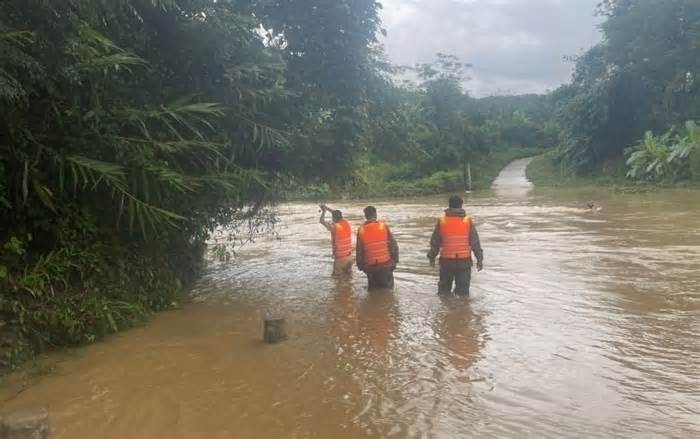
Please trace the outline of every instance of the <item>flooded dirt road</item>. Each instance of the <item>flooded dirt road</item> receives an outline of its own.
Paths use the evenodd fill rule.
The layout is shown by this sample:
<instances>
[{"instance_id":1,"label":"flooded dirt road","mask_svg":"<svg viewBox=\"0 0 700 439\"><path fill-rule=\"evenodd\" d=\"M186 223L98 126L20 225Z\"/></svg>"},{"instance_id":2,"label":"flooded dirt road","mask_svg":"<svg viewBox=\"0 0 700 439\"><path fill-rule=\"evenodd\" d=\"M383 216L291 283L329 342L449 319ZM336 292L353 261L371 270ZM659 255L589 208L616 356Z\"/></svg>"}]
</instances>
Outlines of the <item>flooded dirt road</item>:
<instances>
[{"instance_id":1,"label":"flooded dirt road","mask_svg":"<svg viewBox=\"0 0 700 439\"><path fill-rule=\"evenodd\" d=\"M235 263L214 265L195 289L196 303L182 310L159 314L148 325L80 350L59 362L55 371L18 395L8 386L2 390L2 412L32 406L48 406L56 438L251 438L660 437L693 438L700 434L700 193L684 192L618 195L599 190L534 190L524 178L524 160L507 167L491 192L470 194L466 208L475 218L485 252L486 270L473 276L471 299L441 298L436 295L437 269L430 268L425 255L431 231L447 200L441 197L375 203L382 218L390 224L402 250L394 292L367 293L365 277L356 271L350 281L331 278L330 239L317 221L318 207L307 203L282 206L278 238L263 238L243 249ZM290 340L274 347L261 344L262 316L271 312L286 317ZM344 210L354 226L360 225L362 202L332 204ZM590 198L604 208L595 214L584 208Z\"/></svg>"}]
</instances>

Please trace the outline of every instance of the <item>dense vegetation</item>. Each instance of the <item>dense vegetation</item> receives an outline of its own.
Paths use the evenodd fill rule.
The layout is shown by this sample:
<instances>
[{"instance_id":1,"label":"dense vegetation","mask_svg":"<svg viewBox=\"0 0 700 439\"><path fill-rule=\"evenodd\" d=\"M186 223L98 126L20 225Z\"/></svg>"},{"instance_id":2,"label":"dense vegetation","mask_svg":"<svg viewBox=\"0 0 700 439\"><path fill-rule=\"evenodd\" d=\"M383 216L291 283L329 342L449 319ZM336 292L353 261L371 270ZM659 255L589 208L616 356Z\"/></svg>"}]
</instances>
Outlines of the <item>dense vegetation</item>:
<instances>
[{"instance_id":1,"label":"dense vegetation","mask_svg":"<svg viewBox=\"0 0 700 439\"><path fill-rule=\"evenodd\" d=\"M538 154L542 149L556 145L557 134L551 121L552 106L549 97L540 95L504 96L475 99L466 91L468 65L450 55L438 54L434 62L402 69L411 71L417 79L397 85L386 78L386 74L393 71L377 68L382 75L378 77L373 89L373 99L368 102L368 119L361 138L361 148L355 158L354 171L344 185L334 187L321 180L317 185L307 186L304 195L312 197L326 196L330 193L364 197L371 196L406 196L469 189L469 176L474 190L487 188L503 167L514 159Z\"/></svg>"},{"instance_id":2,"label":"dense vegetation","mask_svg":"<svg viewBox=\"0 0 700 439\"><path fill-rule=\"evenodd\" d=\"M363 110L370 67L371 47L377 31L377 5L372 1L339 3L320 12L312 2L288 1L293 13L264 2L201 0L13 0L0 3L0 320L4 361L14 363L40 349L86 342L131 325L150 311L169 307L178 288L195 277L206 238L215 227L263 227L268 219L265 207L286 175L323 176L327 168L313 165L336 157L335 170L348 163L358 141L354 112ZM327 14L327 27L311 26L316 14ZM342 145L330 156L326 145ZM312 64L324 72L305 68Z\"/></svg>"},{"instance_id":3,"label":"dense vegetation","mask_svg":"<svg viewBox=\"0 0 700 439\"><path fill-rule=\"evenodd\" d=\"M556 120L561 130L561 145L555 158L556 167L563 167L579 175L607 173L613 174L628 161L630 179L680 181L700 176L697 156L700 152L700 146L692 133L694 128L686 122L700 120L700 3L696 0L605 0L600 4L598 13L604 17L602 42L577 58L572 83L555 91L551 97L557 110Z\"/></svg>"},{"instance_id":4,"label":"dense vegetation","mask_svg":"<svg viewBox=\"0 0 700 439\"><path fill-rule=\"evenodd\" d=\"M88 342L132 325L148 313L171 306L179 289L196 277L207 238L215 228L226 227L240 238L275 221L267 207L290 187L322 187L324 192L398 195L442 191L464 184L464 170L473 169L477 185L491 178L506 161L546 142L542 114L518 112L518 99L475 101L462 89L466 66L451 56L440 55L435 63L416 67L418 82L397 86L391 78L396 69L385 62L377 42L379 4L373 0L342 0L320 3L313 0L10 0L0 3L0 354L5 365L13 365L39 350ZM529 107L545 108L546 97L519 97Z\"/></svg>"}]
</instances>

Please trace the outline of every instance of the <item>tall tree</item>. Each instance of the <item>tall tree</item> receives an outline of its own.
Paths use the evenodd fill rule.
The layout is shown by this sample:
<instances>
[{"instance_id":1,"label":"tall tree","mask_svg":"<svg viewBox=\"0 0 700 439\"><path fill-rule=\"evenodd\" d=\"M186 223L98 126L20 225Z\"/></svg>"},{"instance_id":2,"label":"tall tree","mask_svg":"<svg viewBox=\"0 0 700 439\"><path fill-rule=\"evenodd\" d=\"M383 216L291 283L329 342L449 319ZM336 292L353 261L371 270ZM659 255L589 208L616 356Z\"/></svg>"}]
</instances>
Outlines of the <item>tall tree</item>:
<instances>
[{"instance_id":1,"label":"tall tree","mask_svg":"<svg viewBox=\"0 0 700 439\"><path fill-rule=\"evenodd\" d=\"M693 0L606 0L601 5L598 12L606 18L603 25L604 41L576 60L576 68L571 87L562 96L567 96L561 108L561 124L564 129L563 157L579 171L590 170L603 161L622 157L624 149L638 142L648 129L661 130L700 116L700 3Z\"/></svg>"},{"instance_id":2,"label":"tall tree","mask_svg":"<svg viewBox=\"0 0 700 439\"><path fill-rule=\"evenodd\" d=\"M339 181L344 174L351 169L367 121L368 91L377 74L374 49L380 29L379 3L374 0L261 0L254 5L257 16L261 18L268 31L268 39L283 50L287 64L287 82L294 95L291 101L292 123L304 129L296 131L294 142L315 158L301 162L288 156L288 162L304 169L307 174L320 173L326 181Z\"/></svg>"}]
</instances>

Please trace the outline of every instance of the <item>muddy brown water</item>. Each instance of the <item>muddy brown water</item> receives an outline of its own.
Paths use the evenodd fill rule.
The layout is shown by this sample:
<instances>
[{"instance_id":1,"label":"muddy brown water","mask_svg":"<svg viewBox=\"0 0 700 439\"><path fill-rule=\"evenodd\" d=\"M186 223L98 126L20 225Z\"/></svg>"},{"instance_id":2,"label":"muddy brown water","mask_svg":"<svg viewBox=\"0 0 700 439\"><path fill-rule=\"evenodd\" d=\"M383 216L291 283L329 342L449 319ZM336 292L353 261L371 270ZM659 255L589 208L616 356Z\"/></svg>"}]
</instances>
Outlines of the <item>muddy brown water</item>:
<instances>
[{"instance_id":1,"label":"muddy brown water","mask_svg":"<svg viewBox=\"0 0 700 439\"><path fill-rule=\"evenodd\" d=\"M534 190L524 178L524 160L505 169L492 191L470 194L467 209L475 218L485 249L486 271L475 275L470 300L440 298L436 294L437 271L429 267L425 255L431 230L445 202L444 196L376 203L381 217L391 225L402 251L394 291L367 293L363 276L355 271L351 280L332 279L328 236L317 222L317 207L306 203L282 206L278 238L261 238L243 249L235 263L213 265L194 291L195 303L180 310L160 314L146 325L57 359L56 369L19 393L16 386L6 383L0 391L3 412L34 406L49 407L55 438L239 438L668 437L700 437L700 193L692 191L621 195L599 190ZM262 317L270 312L286 317L290 340L274 347L261 344ZM357 226L362 203L337 203ZM584 208L590 198L603 208L594 214Z\"/></svg>"}]
</instances>

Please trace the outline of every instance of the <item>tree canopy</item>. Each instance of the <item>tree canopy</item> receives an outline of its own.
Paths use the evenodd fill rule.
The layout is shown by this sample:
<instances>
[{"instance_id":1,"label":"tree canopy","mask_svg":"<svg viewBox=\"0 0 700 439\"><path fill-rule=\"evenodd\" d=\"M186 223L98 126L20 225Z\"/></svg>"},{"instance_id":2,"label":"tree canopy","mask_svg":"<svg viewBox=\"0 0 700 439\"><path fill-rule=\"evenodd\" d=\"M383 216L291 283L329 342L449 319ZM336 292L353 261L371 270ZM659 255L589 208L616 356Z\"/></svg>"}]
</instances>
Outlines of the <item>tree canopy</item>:
<instances>
[{"instance_id":1,"label":"tree canopy","mask_svg":"<svg viewBox=\"0 0 700 439\"><path fill-rule=\"evenodd\" d=\"M367 98L365 78L371 74L372 47L378 30L377 5L374 1L321 3L293 1L284 4L231 0L11 0L0 3L0 219L3 225L0 235L0 319L16 329L30 347L81 342L127 325L135 315L167 305L172 291L192 273L207 237L218 226L242 223L255 227L265 220L264 208L288 173L307 179L328 174L327 158L338 158L334 164L351 163L359 134L355 116Z\"/></svg>"},{"instance_id":2,"label":"tree canopy","mask_svg":"<svg viewBox=\"0 0 700 439\"><path fill-rule=\"evenodd\" d=\"M552 93L559 109L559 121L563 131L561 158L579 172L590 172L603 162L622 158L625 150L640 141L647 130L664 131L674 126L682 127L687 120L698 120L700 116L700 82L697 77L700 70L700 3L693 0L606 0L601 3L598 13L606 19L602 26L603 42L575 59L575 70L572 83Z\"/></svg>"}]
</instances>

